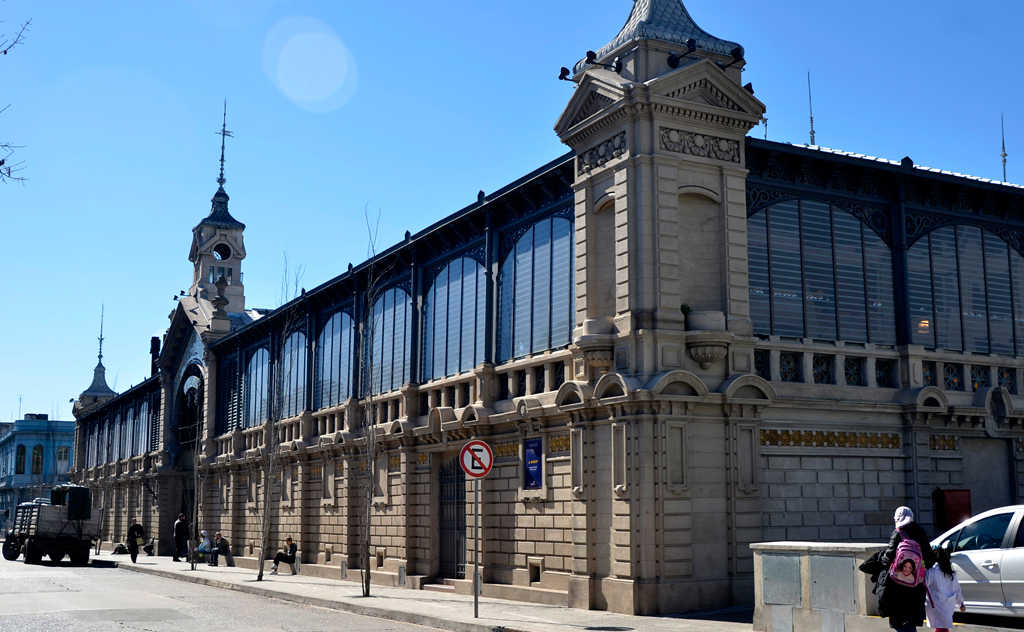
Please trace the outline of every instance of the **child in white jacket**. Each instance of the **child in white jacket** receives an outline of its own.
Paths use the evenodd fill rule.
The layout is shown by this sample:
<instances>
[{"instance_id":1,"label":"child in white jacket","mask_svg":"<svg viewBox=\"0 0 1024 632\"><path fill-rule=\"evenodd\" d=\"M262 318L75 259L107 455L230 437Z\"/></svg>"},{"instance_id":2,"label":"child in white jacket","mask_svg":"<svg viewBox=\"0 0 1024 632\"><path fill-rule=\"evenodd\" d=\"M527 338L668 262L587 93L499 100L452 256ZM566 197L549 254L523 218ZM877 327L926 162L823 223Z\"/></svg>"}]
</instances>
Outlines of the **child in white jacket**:
<instances>
[{"instance_id":1,"label":"child in white jacket","mask_svg":"<svg viewBox=\"0 0 1024 632\"><path fill-rule=\"evenodd\" d=\"M925 581L928 589L929 597L926 601L926 613L928 626L934 628L938 632L948 632L953 626L953 611L956 606L962 612L966 610L960 586L955 573L952 568L949 554L945 549L936 549L937 559L936 565L926 571Z\"/></svg>"}]
</instances>

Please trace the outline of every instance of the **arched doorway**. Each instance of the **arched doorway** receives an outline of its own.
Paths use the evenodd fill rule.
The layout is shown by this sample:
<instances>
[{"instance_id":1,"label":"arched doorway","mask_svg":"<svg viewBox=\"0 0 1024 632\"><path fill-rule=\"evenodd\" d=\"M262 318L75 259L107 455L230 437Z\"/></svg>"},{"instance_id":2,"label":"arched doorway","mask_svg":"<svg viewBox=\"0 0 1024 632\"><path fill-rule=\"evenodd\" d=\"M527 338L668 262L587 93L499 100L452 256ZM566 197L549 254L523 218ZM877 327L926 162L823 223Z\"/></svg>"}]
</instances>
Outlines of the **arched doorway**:
<instances>
[{"instance_id":1,"label":"arched doorway","mask_svg":"<svg viewBox=\"0 0 1024 632\"><path fill-rule=\"evenodd\" d=\"M202 450L204 407L204 382L202 368L197 364L191 364L185 370L178 395L178 407L173 439L178 448L177 453L174 458L174 465L176 469L185 473L181 487L181 505L179 511L189 517L189 522L193 524L197 520L196 490L199 486L197 476L196 458Z\"/></svg>"}]
</instances>

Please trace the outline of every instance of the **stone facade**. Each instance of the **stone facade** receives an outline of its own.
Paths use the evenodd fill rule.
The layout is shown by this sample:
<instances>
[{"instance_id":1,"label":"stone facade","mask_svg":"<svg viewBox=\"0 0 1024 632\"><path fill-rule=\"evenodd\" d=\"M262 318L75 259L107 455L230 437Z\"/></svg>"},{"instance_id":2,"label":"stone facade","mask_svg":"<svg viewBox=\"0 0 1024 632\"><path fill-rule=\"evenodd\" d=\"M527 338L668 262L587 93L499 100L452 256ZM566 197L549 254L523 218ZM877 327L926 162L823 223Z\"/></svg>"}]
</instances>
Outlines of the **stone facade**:
<instances>
[{"instance_id":1,"label":"stone facade","mask_svg":"<svg viewBox=\"0 0 1024 632\"><path fill-rule=\"evenodd\" d=\"M243 226L227 214L227 194L219 189L211 215L194 232L194 285L174 313L150 385L76 410L82 454L130 411L150 402L148 439L112 459L100 455L79 465L77 479L109 491L110 534L116 538L129 513L143 511L166 553L176 512L194 511L204 529L225 532L241 564L254 564L261 545L261 516L270 505L269 554L287 534L298 542L305 572L352 578L362 565L361 544L369 542L372 581L415 589L442 579L468 594L473 563L473 483L460 479L454 461L466 440L485 439L496 453L495 469L481 484L483 595L632 613L670 613L752 602L754 591L752 543L763 540L878 540L888 535L893 508L908 503L933 534L945 518L934 505L943 490L971 490L975 511L1016 501L1024 483L1022 355L944 349L914 341L931 323L914 317L907 265L923 226L969 226L999 236L1009 258L1023 250L1024 196L1020 189L883 161L745 138L766 110L741 81L743 48L700 31L677 0L637 0L623 33L573 73L577 89L554 129L573 151L392 248L270 313L245 309L240 284L212 283L206 269L222 238L241 256ZM768 251L757 242L782 233L787 215L763 219L779 207L798 219L828 217L828 226L854 226L863 267L828 263L841 292L804 284L787 291L783 257L800 253L795 275L813 276L812 256L851 230L839 228L824 236L799 227L797 246ZM815 307L833 304L832 336L811 334ZM801 336L779 326L787 299L800 305ZM865 320L864 334L845 334L851 312ZM862 296L862 309L842 311L847 292ZM542 463L538 481L527 470L528 451ZM883 252L892 275L877 274L876 252ZM843 275L859 274L861 290L850 290ZM445 278L445 319L436 320ZM772 274L767 290L760 285L768 263Z\"/></svg>"}]
</instances>

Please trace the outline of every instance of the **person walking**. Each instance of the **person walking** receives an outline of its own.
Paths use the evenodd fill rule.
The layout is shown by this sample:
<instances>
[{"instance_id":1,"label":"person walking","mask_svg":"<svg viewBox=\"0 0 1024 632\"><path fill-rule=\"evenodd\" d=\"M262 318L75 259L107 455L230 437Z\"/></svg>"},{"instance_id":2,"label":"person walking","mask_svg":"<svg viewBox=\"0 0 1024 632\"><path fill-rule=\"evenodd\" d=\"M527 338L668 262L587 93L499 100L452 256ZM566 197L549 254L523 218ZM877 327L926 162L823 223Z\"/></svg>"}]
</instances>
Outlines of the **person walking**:
<instances>
[{"instance_id":1,"label":"person walking","mask_svg":"<svg viewBox=\"0 0 1024 632\"><path fill-rule=\"evenodd\" d=\"M278 574L278 568L280 563L294 564L296 558L297 546L289 535L285 541L284 552L278 552L275 557L273 565L269 574L274 575Z\"/></svg>"},{"instance_id":2,"label":"person walking","mask_svg":"<svg viewBox=\"0 0 1024 632\"><path fill-rule=\"evenodd\" d=\"M187 552L188 528L187 522L184 513L180 513L177 520L174 524L173 530L174 542L173 561L178 562L183 551Z\"/></svg>"},{"instance_id":3,"label":"person walking","mask_svg":"<svg viewBox=\"0 0 1024 632\"><path fill-rule=\"evenodd\" d=\"M127 532L127 546L133 563L136 563L139 552L144 545L144 538L145 534L142 526L138 524L136 518L132 518L130 527Z\"/></svg>"},{"instance_id":4,"label":"person walking","mask_svg":"<svg viewBox=\"0 0 1024 632\"><path fill-rule=\"evenodd\" d=\"M936 565L927 570L925 580L928 590L929 601L926 605L926 615L928 626L934 628L936 632L949 632L953 625L953 614L954 608L958 608L963 613L966 609L962 593L956 574L952 567L949 552L939 547L936 551Z\"/></svg>"},{"instance_id":5,"label":"person walking","mask_svg":"<svg viewBox=\"0 0 1024 632\"><path fill-rule=\"evenodd\" d=\"M894 518L895 527L891 535L887 548L881 557L883 569L880 575L876 592L879 614L888 618L890 627L899 632L914 632L925 623L925 611L926 587L924 582L925 570L935 565L935 552L931 547L924 531L913 519L913 511L904 505L895 511ZM899 562L898 568L892 568L895 561ZM916 553L913 544L917 547Z\"/></svg>"}]
</instances>

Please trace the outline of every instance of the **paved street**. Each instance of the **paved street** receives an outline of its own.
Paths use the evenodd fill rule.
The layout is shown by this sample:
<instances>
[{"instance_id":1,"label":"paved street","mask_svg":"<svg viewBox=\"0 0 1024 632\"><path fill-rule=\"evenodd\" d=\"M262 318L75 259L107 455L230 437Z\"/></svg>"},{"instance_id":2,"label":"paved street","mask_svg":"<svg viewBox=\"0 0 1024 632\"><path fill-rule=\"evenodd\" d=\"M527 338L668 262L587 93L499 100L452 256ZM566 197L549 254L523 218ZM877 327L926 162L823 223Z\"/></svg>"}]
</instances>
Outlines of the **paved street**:
<instances>
[{"instance_id":1,"label":"paved street","mask_svg":"<svg viewBox=\"0 0 1024 632\"><path fill-rule=\"evenodd\" d=\"M52 630L97 631L121 630L172 631L288 631L364 630L368 631L427 632L425 627L310 606L291 604L283 601L149 575L128 572L114 568L75 568L65 565L34 566L0 560L0 632L18 632Z\"/></svg>"}]
</instances>

